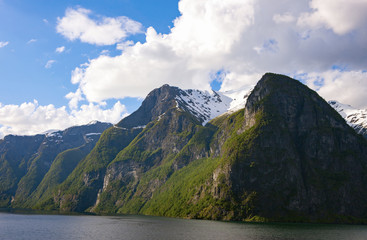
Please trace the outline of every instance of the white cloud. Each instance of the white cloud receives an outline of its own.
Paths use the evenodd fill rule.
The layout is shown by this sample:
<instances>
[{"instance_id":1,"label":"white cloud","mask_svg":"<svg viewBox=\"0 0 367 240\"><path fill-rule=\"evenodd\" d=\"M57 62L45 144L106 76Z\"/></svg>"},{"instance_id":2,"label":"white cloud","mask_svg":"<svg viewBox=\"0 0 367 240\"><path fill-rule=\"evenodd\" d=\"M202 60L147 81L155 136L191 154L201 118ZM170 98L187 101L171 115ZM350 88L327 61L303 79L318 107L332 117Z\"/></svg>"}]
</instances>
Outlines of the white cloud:
<instances>
[{"instance_id":1,"label":"white cloud","mask_svg":"<svg viewBox=\"0 0 367 240\"><path fill-rule=\"evenodd\" d=\"M69 40L73 40L80 39L80 41L92 44L101 45L111 45L120 42L125 39L128 35L140 33L142 32L142 25L139 23L127 17L122 16L116 18L102 17L98 20L91 19L90 16L93 13L89 10L81 8L74 9L69 7L65 12L65 16L57 19L57 32L61 34Z\"/></svg>"},{"instance_id":2,"label":"white cloud","mask_svg":"<svg viewBox=\"0 0 367 240\"><path fill-rule=\"evenodd\" d=\"M317 91L323 97L327 100L334 100L351 105L355 107L363 109L367 109L366 92L367 94L367 72L359 71L350 71L346 72L339 70L331 70L321 73L307 73L304 77L308 86Z\"/></svg>"},{"instance_id":3,"label":"white cloud","mask_svg":"<svg viewBox=\"0 0 367 240\"><path fill-rule=\"evenodd\" d=\"M0 41L0 48L7 46L9 44L8 40L7 42Z\"/></svg>"},{"instance_id":4,"label":"white cloud","mask_svg":"<svg viewBox=\"0 0 367 240\"><path fill-rule=\"evenodd\" d=\"M103 109L99 106L91 103L87 105L82 105L79 109L75 109L70 112L67 111L65 107L57 108L53 105L40 106L35 99L34 102L30 102L19 105L0 105L0 139L4 136L9 134L28 135L37 134L52 129L64 129L71 126L86 124L93 120L97 120L105 122L117 123L120 120L126 115L126 107L117 101L111 109Z\"/></svg>"},{"instance_id":5,"label":"white cloud","mask_svg":"<svg viewBox=\"0 0 367 240\"><path fill-rule=\"evenodd\" d=\"M236 88L242 85L250 86L256 83L264 72L274 72L294 76L299 72L323 76L335 66L346 66L344 72L352 77L354 72L361 72L366 69L367 55L367 23L358 8L355 13L360 17L341 18L344 27L340 29L335 25L344 12L338 9L324 13L325 6L343 5L348 10L358 7L363 8L365 0L360 5L354 0L337 0L335 4L329 1L305 0L296 1L290 0L282 0L270 2L265 0L180 0L179 5L181 16L174 20L174 25L168 34L157 33L153 27L146 28L146 41L142 43L125 42L117 45L117 49L122 50L121 54L116 56L101 55L76 68L72 73L71 83L78 85L78 91L68 94L71 106L76 106L81 98L94 102L101 102L111 98L138 97L145 97L149 91L166 83L184 88L210 89L213 73L223 70L227 74L223 81L222 90ZM306 14L319 14L320 10L325 16L322 27L316 27L311 24L301 24ZM327 89L332 89L334 81L319 89L320 94L328 95ZM367 102L367 94L360 94L357 106L362 106L362 101ZM349 93L343 102L348 103L357 103ZM345 77L340 80L346 81Z\"/></svg>"},{"instance_id":6,"label":"white cloud","mask_svg":"<svg viewBox=\"0 0 367 240\"><path fill-rule=\"evenodd\" d=\"M174 26L169 34L158 34L152 26L146 30L146 43L137 43L133 46L131 42L118 45L117 48L123 50L121 55L113 57L103 55L90 61L85 67L76 68L73 73L72 82L77 83L88 101L99 102L109 98L138 97L143 97L154 88L167 83L185 88L192 88L209 89L211 80L209 76L213 69L222 68L224 58L231 53L233 46L248 27L254 23L254 0L234 0L222 1L218 0L204 1L183 0L178 4L182 16L174 21Z\"/></svg>"},{"instance_id":7,"label":"white cloud","mask_svg":"<svg viewBox=\"0 0 367 240\"><path fill-rule=\"evenodd\" d=\"M68 99L69 99L69 105L70 109L76 109L78 108L78 104L80 100L81 101L85 99L82 97L81 91L79 88L75 93L71 92L66 95L65 97Z\"/></svg>"},{"instance_id":8,"label":"white cloud","mask_svg":"<svg viewBox=\"0 0 367 240\"><path fill-rule=\"evenodd\" d=\"M46 24L48 24L50 22L46 19L42 19L42 21Z\"/></svg>"},{"instance_id":9,"label":"white cloud","mask_svg":"<svg viewBox=\"0 0 367 240\"><path fill-rule=\"evenodd\" d=\"M130 40L128 41L127 41L117 44L116 49L123 51L129 47L133 46L134 44L134 42Z\"/></svg>"},{"instance_id":10,"label":"white cloud","mask_svg":"<svg viewBox=\"0 0 367 240\"><path fill-rule=\"evenodd\" d=\"M109 50L105 49L101 51L100 54L101 55L107 55L111 52Z\"/></svg>"},{"instance_id":11,"label":"white cloud","mask_svg":"<svg viewBox=\"0 0 367 240\"><path fill-rule=\"evenodd\" d=\"M345 34L351 31L362 27L365 28L367 20L367 0L312 0L310 3L310 7L315 11L304 13L299 19L299 24L302 25L310 26L313 28L319 28L324 27L332 29L335 33L340 34Z\"/></svg>"},{"instance_id":12,"label":"white cloud","mask_svg":"<svg viewBox=\"0 0 367 240\"><path fill-rule=\"evenodd\" d=\"M27 43L27 44L31 44L32 43L37 42L37 39L30 39Z\"/></svg>"},{"instance_id":13,"label":"white cloud","mask_svg":"<svg viewBox=\"0 0 367 240\"><path fill-rule=\"evenodd\" d=\"M299 77L301 72L307 84L328 100L334 99L361 108L367 108L366 81L367 43L367 29L366 0L280 0L276 1L258 0L180 0L179 9L181 16L174 20L174 25L168 34L157 33L153 27L146 28L146 43L123 42L128 35L140 32L142 27L139 23L125 17L114 18L100 17L97 21L90 11L82 8L67 9L64 17L58 19L57 31L70 40L78 39L83 42L99 45L117 44L116 49L121 50L121 54L116 56L108 56L104 53L75 68L71 75L71 82L79 87L67 95L71 112L67 112L65 107L39 106L33 102L18 106L0 106L0 122L3 126L1 132L36 133L45 124L45 129L66 127L80 122L84 119L92 120L94 115L104 118L120 120L124 107L117 103L115 110L102 110L106 99L130 97L145 97L149 91L166 83L184 88L209 89L214 73L221 71L225 73L220 79L223 91L253 86L265 72L275 72ZM91 104L78 107L81 100L88 100ZM61 127L54 126L48 116L55 119ZM25 124L28 118L32 120L29 129ZM344 70L331 70L337 66L344 66ZM13 117L7 122L3 120L8 115Z\"/></svg>"},{"instance_id":14,"label":"white cloud","mask_svg":"<svg viewBox=\"0 0 367 240\"><path fill-rule=\"evenodd\" d=\"M45 63L45 68L49 69L50 67L51 69L52 65L57 61L55 60L48 60L46 64Z\"/></svg>"},{"instance_id":15,"label":"white cloud","mask_svg":"<svg viewBox=\"0 0 367 240\"><path fill-rule=\"evenodd\" d=\"M61 46L57 48L56 48L55 52L60 53L64 52L65 50L65 46Z\"/></svg>"}]
</instances>

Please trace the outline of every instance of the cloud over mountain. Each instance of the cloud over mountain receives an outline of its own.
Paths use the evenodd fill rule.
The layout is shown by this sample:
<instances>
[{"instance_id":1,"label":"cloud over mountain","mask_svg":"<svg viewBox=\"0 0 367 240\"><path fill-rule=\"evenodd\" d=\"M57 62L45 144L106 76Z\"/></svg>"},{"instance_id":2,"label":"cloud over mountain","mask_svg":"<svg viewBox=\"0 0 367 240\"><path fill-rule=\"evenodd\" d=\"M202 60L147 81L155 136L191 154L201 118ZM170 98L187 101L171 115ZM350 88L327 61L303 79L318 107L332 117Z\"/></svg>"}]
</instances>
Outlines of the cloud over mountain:
<instances>
[{"instance_id":1,"label":"cloud over mountain","mask_svg":"<svg viewBox=\"0 0 367 240\"><path fill-rule=\"evenodd\" d=\"M86 119L82 112L100 113L98 120L116 122L126 111L120 102L109 110L102 106L104 101L110 99L121 99L127 97L145 97L149 91L166 83L186 89L190 88L208 90L214 78L221 83L221 91L250 87L255 84L265 72L274 72L288 75L297 78L319 92L327 100L335 100L352 105L357 108L367 108L366 88L367 84L366 64L367 60L367 0L361 0L281 0L277 1L253 0L179 0L180 17L173 19L173 27L165 34L158 32L153 25L143 30L142 24L128 17L113 17L103 16L82 7L67 8L64 15L57 18L56 31L62 36L71 41L79 40L84 43L100 46L110 45L111 54L101 50L98 57L92 58L74 69L71 74L71 82L76 87L65 96L69 101L69 109L43 106L32 103L0 106L0 111L12 120L0 122L1 133L33 133L51 128L63 128L74 124L85 123ZM18 116L26 124L27 120L36 113L46 118L52 111L69 120L56 117L55 124L45 125L44 129L40 127L43 122L29 122L31 127L17 125L15 120ZM145 31L145 41L135 42L128 37ZM64 52L65 48L61 44L52 47L54 54ZM61 61L56 57L46 63L49 58L44 62L44 67L51 68L56 58L61 66ZM33 111L19 111L25 106L34 107ZM10 42L2 41L0 48L7 46ZM80 101L88 101L87 105L80 106ZM118 53L112 53L114 44ZM51 109L46 112L41 109ZM108 110L110 115L104 115ZM67 44L61 43L70 49Z\"/></svg>"},{"instance_id":2,"label":"cloud over mountain","mask_svg":"<svg viewBox=\"0 0 367 240\"><path fill-rule=\"evenodd\" d=\"M25 135L37 134L50 129L64 129L71 126L85 124L93 120L97 120L105 122L117 123L122 117L126 116L126 110L125 106L118 102L110 109L104 109L95 104L82 105L79 109L75 109L70 112L64 107L60 107L58 108L51 104L43 106L38 104L38 103L35 99L33 102L29 102L18 105L2 105L0 102L0 139L8 134Z\"/></svg>"},{"instance_id":3,"label":"cloud over mountain","mask_svg":"<svg viewBox=\"0 0 367 240\"><path fill-rule=\"evenodd\" d=\"M366 70L364 64L367 60L367 34L364 10L367 6L367 1L348 1L344 0L332 1L305 0L299 1L282 0L275 2L260 0L229 0L225 1L213 0L180 0L179 5L181 16L174 20L174 25L168 34L157 33L153 26L146 30L146 42L130 43L116 46L122 50L121 55L113 56L102 55L75 69L71 81L78 86L78 90L88 101L97 102L112 98L143 97L152 89L166 83L184 88L209 89L215 73L221 72L222 89L229 89L241 85L253 85L264 72L275 72L295 76L312 77L317 76L324 79L322 87L318 87L322 93L328 93L324 97L336 99L341 96L340 92L332 93L336 83L342 81L348 85L347 76ZM344 92L343 100L351 102L357 107L367 107L367 99L365 95L357 99L348 92ZM360 87L349 83L350 92L358 91ZM367 78L359 78L363 85L367 85ZM355 16L349 16L352 9L355 9ZM86 9L77 14L89 14ZM338 73L331 77L330 70ZM75 97L71 101L78 102Z\"/></svg>"}]
</instances>

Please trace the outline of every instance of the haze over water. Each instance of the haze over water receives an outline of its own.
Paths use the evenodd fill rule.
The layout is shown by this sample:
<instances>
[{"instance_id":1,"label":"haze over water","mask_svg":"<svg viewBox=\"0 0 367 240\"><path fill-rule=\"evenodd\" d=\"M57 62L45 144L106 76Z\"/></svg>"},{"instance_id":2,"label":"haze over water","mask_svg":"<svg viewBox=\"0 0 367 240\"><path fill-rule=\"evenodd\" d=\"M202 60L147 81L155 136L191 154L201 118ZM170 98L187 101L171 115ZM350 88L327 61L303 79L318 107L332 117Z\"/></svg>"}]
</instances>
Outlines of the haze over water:
<instances>
[{"instance_id":1,"label":"haze over water","mask_svg":"<svg viewBox=\"0 0 367 240\"><path fill-rule=\"evenodd\" d=\"M0 213L0 239L11 239L15 240L26 239L32 240L55 239L61 240L86 239L91 240L110 239L159 240L166 239L179 240L190 239L211 240L220 239L237 240L241 239L252 240L289 240L293 239L310 240L322 240L326 239L339 240L347 239L350 240L363 240L367 238L367 226L357 225L328 225L306 224L269 224L241 223L195 220L178 219L158 217L136 216L76 216L54 215L32 215Z\"/></svg>"}]
</instances>

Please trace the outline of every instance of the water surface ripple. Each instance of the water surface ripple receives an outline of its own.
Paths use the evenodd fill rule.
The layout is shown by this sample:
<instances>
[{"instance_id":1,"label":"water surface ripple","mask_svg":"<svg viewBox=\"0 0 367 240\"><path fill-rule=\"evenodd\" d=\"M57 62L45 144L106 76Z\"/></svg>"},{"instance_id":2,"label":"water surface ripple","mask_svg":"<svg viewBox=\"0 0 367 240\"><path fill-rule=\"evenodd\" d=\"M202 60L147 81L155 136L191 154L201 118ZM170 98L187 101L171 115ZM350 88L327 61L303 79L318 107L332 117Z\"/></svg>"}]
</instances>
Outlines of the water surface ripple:
<instances>
[{"instance_id":1,"label":"water surface ripple","mask_svg":"<svg viewBox=\"0 0 367 240\"><path fill-rule=\"evenodd\" d=\"M7 213L0 213L0 239L5 240L9 239L14 240L26 239L29 240L65 240L83 239L92 240L110 239L133 240L162 240L166 239L179 240L193 239L208 240L224 239L233 240L289 240L293 239L302 240L367 240L367 226L359 225L340 225L306 224L279 224L239 223L211 221L178 219L158 217L136 216L76 216L54 215L15 214Z\"/></svg>"}]
</instances>

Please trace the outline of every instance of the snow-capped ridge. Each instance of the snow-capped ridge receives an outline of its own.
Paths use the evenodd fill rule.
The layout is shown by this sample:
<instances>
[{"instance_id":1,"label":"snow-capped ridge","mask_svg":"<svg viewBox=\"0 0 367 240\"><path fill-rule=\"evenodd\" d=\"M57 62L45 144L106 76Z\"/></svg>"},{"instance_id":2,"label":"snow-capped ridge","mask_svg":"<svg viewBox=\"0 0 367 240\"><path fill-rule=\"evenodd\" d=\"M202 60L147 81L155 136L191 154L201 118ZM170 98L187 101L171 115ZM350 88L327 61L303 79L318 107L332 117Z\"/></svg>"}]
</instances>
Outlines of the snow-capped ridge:
<instances>
[{"instance_id":1,"label":"snow-capped ridge","mask_svg":"<svg viewBox=\"0 0 367 240\"><path fill-rule=\"evenodd\" d=\"M95 120L91 121L85 125L93 125L99 123L99 121L98 120Z\"/></svg>"},{"instance_id":2,"label":"snow-capped ridge","mask_svg":"<svg viewBox=\"0 0 367 240\"><path fill-rule=\"evenodd\" d=\"M232 99L228 112L231 113L239 110L245 107L247 100L247 99L253 90L254 88L254 86L245 86L241 88L240 89L227 91L223 91L222 94Z\"/></svg>"},{"instance_id":3,"label":"snow-capped ridge","mask_svg":"<svg viewBox=\"0 0 367 240\"><path fill-rule=\"evenodd\" d=\"M343 104L335 100L331 100L333 101L328 101L329 104L345 119L348 124L349 125L354 128L357 132L358 133L365 135L367 135L367 109L357 109L351 106L352 105Z\"/></svg>"},{"instance_id":4,"label":"snow-capped ridge","mask_svg":"<svg viewBox=\"0 0 367 240\"><path fill-rule=\"evenodd\" d=\"M216 91L212 90L211 92L191 89L185 90L180 90L180 94L176 96L176 107L185 110L189 112L199 119L204 126L208 122L216 117L226 113L231 113L238 110L244 108L248 97L254 87L245 86L245 87L236 90L228 91Z\"/></svg>"},{"instance_id":5,"label":"snow-capped ridge","mask_svg":"<svg viewBox=\"0 0 367 240\"><path fill-rule=\"evenodd\" d=\"M203 125L204 125L209 121L225 112L229 109L232 99L216 92L212 90L212 92L189 89L190 90L184 90L180 91L180 95L176 96L176 107L181 108L188 111L200 120L201 120Z\"/></svg>"}]
</instances>

